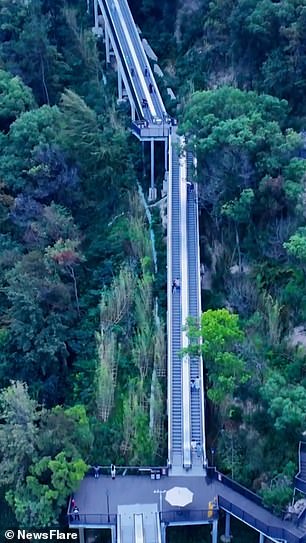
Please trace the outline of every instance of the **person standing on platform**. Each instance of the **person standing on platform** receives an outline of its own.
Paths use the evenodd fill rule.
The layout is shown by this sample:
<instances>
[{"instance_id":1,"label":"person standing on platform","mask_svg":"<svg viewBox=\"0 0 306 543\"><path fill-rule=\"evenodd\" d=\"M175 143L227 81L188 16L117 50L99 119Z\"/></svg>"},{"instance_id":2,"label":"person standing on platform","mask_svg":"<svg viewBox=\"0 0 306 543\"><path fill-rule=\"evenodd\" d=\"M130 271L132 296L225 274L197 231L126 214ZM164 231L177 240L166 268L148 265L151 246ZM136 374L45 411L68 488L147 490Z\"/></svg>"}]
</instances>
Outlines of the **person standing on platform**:
<instances>
[{"instance_id":1,"label":"person standing on platform","mask_svg":"<svg viewBox=\"0 0 306 543\"><path fill-rule=\"evenodd\" d=\"M116 468L114 464L111 464L111 476L112 480L114 480L116 476Z\"/></svg>"},{"instance_id":2,"label":"person standing on platform","mask_svg":"<svg viewBox=\"0 0 306 543\"><path fill-rule=\"evenodd\" d=\"M74 520L76 521L80 521L79 508L75 505L73 509L74 516Z\"/></svg>"}]
</instances>

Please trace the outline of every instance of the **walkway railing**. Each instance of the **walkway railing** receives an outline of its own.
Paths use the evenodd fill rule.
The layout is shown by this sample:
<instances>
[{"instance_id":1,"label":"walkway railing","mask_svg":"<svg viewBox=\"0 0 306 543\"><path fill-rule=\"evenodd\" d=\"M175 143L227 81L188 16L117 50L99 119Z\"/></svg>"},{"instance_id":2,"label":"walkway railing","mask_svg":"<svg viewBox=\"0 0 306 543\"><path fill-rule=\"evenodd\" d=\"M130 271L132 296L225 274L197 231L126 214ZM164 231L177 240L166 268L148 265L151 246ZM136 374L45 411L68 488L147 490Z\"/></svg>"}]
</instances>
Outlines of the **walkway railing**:
<instances>
[{"instance_id":1,"label":"walkway railing","mask_svg":"<svg viewBox=\"0 0 306 543\"><path fill-rule=\"evenodd\" d=\"M302 543L306 542L306 537L300 537L295 535L291 532L285 528L274 526L269 525L259 520L254 516L228 500L223 497L219 496L218 499L219 507L229 512L234 516L240 520L264 534L269 537L286 541L288 543Z\"/></svg>"},{"instance_id":2,"label":"walkway railing","mask_svg":"<svg viewBox=\"0 0 306 543\"><path fill-rule=\"evenodd\" d=\"M300 491L306 494L306 443L301 441L300 440L299 447L299 471L295 478L294 479L295 488Z\"/></svg>"},{"instance_id":3,"label":"walkway railing","mask_svg":"<svg viewBox=\"0 0 306 543\"><path fill-rule=\"evenodd\" d=\"M214 468L208 468L207 472L209 476L217 480L224 485L250 500L254 503L262 507L265 507L262 498L258 495L240 484L229 477L219 472Z\"/></svg>"},{"instance_id":4,"label":"walkway railing","mask_svg":"<svg viewBox=\"0 0 306 543\"><path fill-rule=\"evenodd\" d=\"M117 514L84 514L80 513L78 514L72 513L67 514L69 526L75 526L76 528L83 525L115 525L117 522Z\"/></svg>"},{"instance_id":5,"label":"walkway railing","mask_svg":"<svg viewBox=\"0 0 306 543\"><path fill-rule=\"evenodd\" d=\"M160 515L161 522L168 523L168 524L175 523L193 523L203 523L212 522L218 518L218 510L216 509L195 510L182 508L178 510L168 511L162 512Z\"/></svg>"},{"instance_id":6,"label":"walkway railing","mask_svg":"<svg viewBox=\"0 0 306 543\"><path fill-rule=\"evenodd\" d=\"M294 479L294 485L296 489L305 494L306 494L306 481L302 479L297 476Z\"/></svg>"},{"instance_id":7,"label":"walkway railing","mask_svg":"<svg viewBox=\"0 0 306 543\"><path fill-rule=\"evenodd\" d=\"M186 152L184 149L185 141L185 137L180 137L181 154L179 159L180 169L179 181L180 183L180 196L181 222L180 226L181 248L181 308L182 348L186 349L189 344L188 336L185 328L189 313L189 291L188 287L189 279L189 275L188 271L189 265L189 257L187 239L188 239L187 230L187 161ZM190 381L190 358L188 354L184 354L181 361L182 369L182 411L183 433L183 466L188 470L191 466L191 429L190 418L191 414Z\"/></svg>"}]
</instances>

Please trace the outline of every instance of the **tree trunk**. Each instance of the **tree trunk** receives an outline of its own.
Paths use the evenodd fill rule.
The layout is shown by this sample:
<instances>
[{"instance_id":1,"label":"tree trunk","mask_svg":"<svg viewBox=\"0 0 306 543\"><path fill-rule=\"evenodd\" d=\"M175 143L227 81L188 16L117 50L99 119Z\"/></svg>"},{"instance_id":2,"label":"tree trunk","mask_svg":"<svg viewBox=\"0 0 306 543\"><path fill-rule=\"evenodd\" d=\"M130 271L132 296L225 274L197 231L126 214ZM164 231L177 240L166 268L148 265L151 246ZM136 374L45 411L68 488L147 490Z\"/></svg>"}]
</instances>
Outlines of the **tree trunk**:
<instances>
[{"instance_id":1,"label":"tree trunk","mask_svg":"<svg viewBox=\"0 0 306 543\"><path fill-rule=\"evenodd\" d=\"M238 263L239 271L241 274L243 270L242 267L242 263L240 247L240 242L238 230L237 225L235 222L235 227L236 243L238 255Z\"/></svg>"},{"instance_id":2,"label":"tree trunk","mask_svg":"<svg viewBox=\"0 0 306 543\"><path fill-rule=\"evenodd\" d=\"M80 317L80 310L78 293L77 284L75 275L74 270L72 266L69 266L69 271L71 276L73 280L74 287L74 291L76 304L77 309L78 317Z\"/></svg>"}]
</instances>

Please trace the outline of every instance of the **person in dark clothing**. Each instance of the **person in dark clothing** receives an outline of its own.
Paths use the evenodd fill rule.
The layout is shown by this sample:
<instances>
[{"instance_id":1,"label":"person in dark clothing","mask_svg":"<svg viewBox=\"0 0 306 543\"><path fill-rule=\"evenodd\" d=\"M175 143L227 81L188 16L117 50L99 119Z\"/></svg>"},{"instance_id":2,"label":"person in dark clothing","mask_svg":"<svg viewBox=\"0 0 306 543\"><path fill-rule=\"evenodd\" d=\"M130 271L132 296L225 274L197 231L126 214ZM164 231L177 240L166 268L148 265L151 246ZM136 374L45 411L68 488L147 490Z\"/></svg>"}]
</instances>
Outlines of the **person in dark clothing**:
<instances>
[{"instance_id":1,"label":"person in dark clothing","mask_svg":"<svg viewBox=\"0 0 306 543\"><path fill-rule=\"evenodd\" d=\"M130 73L131 71L131 76L134 77L135 73L133 66L132 68L131 66Z\"/></svg>"},{"instance_id":2,"label":"person in dark clothing","mask_svg":"<svg viewBox=\"0 0 306 543\"><path fill-rule=\"evenodd\" d=\"M73 509L74 516L74 520L76 521L80 521L80 519L79 510L77 506L75 505Z\"/></svg>"},{"instance_id":3,"label":"person in dark clothing","mask_svg":"<svg viewBox=\"0 0 306 543\"><path fill-rule=\"evenodd\" d=\"M149 76L148 75L148 69L149 68L145 67L144 72L145 77Z\"/></svg>"},{"instance_id":4,"label":"person in dark clothing","mask_svg":"<svg viewBox=\"0 0 306 543\"><path fill-rule=\"evenodd\" d=\"M100 468L99 466L93 466L94 472L94 477L95 479L99 478L99 474Z\"/></svg>"},{"instance_id":5,"label":"person in dark clothing","mask_svg":"<svg viewBox=\"0 0 306 543\"><path fill-rule=\"evenodd\" d=\"M176 290L176 280L173 280L172 285L172 292L173 294Z\"/></svg>"},{"instance_id":6,"label":"person in dark clothing","mask_svg":"<svg viewBox=\"0 0 306 543\"><path fill-rule=\"evenodd\" d=\"M147 108L148 107L148 103L146 99L144 98L143 97L142 104L144 108Z\"/></svg>"},{"instance_id":7,"label":"person in dark clothing","mask_svg":"<svg viewBox=\"0 0 306 543\"><path fill-rule=\"evenodd\" d=\"M151 95L153 92L153 87L152 83L149 83L149 91Z\"/></svg>"}]
</instances>

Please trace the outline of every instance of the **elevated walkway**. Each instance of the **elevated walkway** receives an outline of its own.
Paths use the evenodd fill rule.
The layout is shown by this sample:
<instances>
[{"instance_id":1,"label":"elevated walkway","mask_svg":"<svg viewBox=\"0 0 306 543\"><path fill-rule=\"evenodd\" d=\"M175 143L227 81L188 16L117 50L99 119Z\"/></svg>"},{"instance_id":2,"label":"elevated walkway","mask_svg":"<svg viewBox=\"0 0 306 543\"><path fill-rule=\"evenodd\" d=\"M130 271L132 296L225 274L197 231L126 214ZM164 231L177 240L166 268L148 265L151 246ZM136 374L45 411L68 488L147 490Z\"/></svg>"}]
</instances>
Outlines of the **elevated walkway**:
<instances>
[{"instance_id":1,"label":"elevated walkway","mask_svg":"<svg viewBox=\"0 0 306 543\"><path fill-rule=\"evenodd\" d=\"M102 476L98 479L87 477L82 481L80 488L75 495L75 500L79 508L79 520L75 520L71 510L68 515L70 528L80 527L85 528L109 528L117 525L117 541L121 543L127 541L119 538L123 536L123 526L126 526L128 537L133 536L135 528L133 514L139 514L143 512L146 516L142 520L145 533L154 534L159 537L158 531L155 525L157 511L162 524L173 525L206 524L215 522L218 517L218 509L227 512L272 541L280 541L290 543L306 543L306 531L302 521L300 527L295 522L278 518L265 508L260 497L215 470L209 469L207 477L199 476L191 477L187 475L181 476L163 477L159 480L153 480L148 476L119 476L113 481L110 476ZM170 506L165 499L165 492L175 486L186 487L193 492L193 501L185 507L179 508ZM121 520L118 532L118 515ZM216 508L211 507L212 502L217 504ZM218 543L216 538L212 543Z\"/></svg>"}]
</instances>

